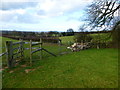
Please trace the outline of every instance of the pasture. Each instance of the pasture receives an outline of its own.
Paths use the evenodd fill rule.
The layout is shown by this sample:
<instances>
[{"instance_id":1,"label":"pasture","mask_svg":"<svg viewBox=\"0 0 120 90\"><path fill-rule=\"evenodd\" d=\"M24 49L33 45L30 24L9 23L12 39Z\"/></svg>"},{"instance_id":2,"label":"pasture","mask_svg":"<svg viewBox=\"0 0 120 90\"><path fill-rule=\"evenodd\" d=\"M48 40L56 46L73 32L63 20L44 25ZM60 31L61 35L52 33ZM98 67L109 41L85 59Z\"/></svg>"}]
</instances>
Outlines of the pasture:
<instances>
[{"instance_id":1,"label":"pasture","mask_svg":"<svg viewBox=\"0 0 120 90\"><path fill-rule=\"evenodd\" d=\"M62 40L62 44L64 44L68 45L69 42L74 42L74 36L64 36L59 38Z\"/></svg>"},{"instance_id":2,"label":"pasture","mask_svg":"<svg viewBox=\"0 0 120 90\"><path fill-rule=\"evenodd\" d=\"M66 46L60 46L57 44L50 44L47 43L43 44L43 47L49 50L53 53L57 55L57 57L54 57L50 55L45 52L43 52L43 58L41 61L39 58L39 52L33 55L33 57L35 61L32 66L29 66L27 63L23 62L11 70L12 69L6 69L2 71L3 75L3 79L2 82L3 88L117 88L118 86L118 53L117 49L108 48L104 49L96 49L92 48L87 50L83 50L78 52L71 52L72 51L66 49ZM29 50L26 50L25 53L25 61L29 61ZM71 40L71 42L73 37L66 38L68 37L61 37L64 41L62 42L67 43L68 40ZM9 39L7 38L1 38L3 39L3 43L4 42ZM25 47L29 47L29 44L26 44ZM63 53L64 52L65 54L60 55L59 53ZM5 61L5 57L1 60L4 61ZM70 52L71 53L65 53L66 52ZM28 72L25 71L28 70Z\"/></svg>"},{"instance_id":3,"label":"pasture","mask_svg":"<svg viewBox=\"0 0 120 90\"><path fill-rule=\"evenodd\" d=\"M104 39L106 39L106 42L109 42L112 41L112 38L108 38L110 36L111 33L100 33L98 38L98 34L90 34L90 35L93 38L93 41L99 40L99 38L101 39L100 42L104 42L105 40ZM63 37L60 37L60 39L61 39L63 44L68 45L69 44L69 42L72 42L72 43L76 41L74 41L75 38L74 38L74 36L63 36ZM108 39L107 39L108 38Z\"/></svg>"}]
</instances>

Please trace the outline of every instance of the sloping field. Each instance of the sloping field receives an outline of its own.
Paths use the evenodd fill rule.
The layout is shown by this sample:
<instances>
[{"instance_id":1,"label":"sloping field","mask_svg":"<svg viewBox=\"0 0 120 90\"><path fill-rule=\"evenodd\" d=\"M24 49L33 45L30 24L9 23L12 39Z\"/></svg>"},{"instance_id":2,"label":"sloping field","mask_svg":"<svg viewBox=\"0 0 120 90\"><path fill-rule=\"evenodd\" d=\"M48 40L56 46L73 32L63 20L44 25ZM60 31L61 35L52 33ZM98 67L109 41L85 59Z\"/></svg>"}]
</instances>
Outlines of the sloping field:
<instances>
[{"instance_id":1,"label":"sloping field","mask_svg":"<svg viewBox=\"0 0 120 90\"><path fill-rule=\"evenodd\" d=\"M38 61L33 64L33 67L28 66L24 67L19 66L15 68L12 70L10 71L13 71L11 74L9 70L5 70L3 73L3 87L6 88L114 88L118 87L118 54L117 50L113 49L98 49L100 50L94 49L88 49L90 50L79 51L81 52L76 52L69 54L56 57L49 57L42 60ZM25 73L25 72L26 69L32 69L34 70L27 73Z\"/></svg>"},{"instance_id":2,"label":"sloping field","mask_svg":"<svg viewBox=\"0 0 120 90\"><path fill-rule=\"evenodd\" d=\"M58 56L56 57L54 57L45 52L43 52L43 58L41 61L39 58L39 52L33 55L33 60L37 60L32 64L34 65L30 66L26 63L22 63L18 65L14 68L10 70L8 69L3 70L3 79L2 84L3 82L3 88L117 88L118 86L118 53L117 49L102 49L96 50L98 49L92 49L84 50L77 52L72 52L68 54L60 55L58 54L61 52L68 52L68 51L65 46L58 47L60 46L56 44L49 44L45 43L44 45L43 43L43 47L55 54ZM26 50L25 53L25 61L28 61L29 63L29 50ZM3 40L4 44L6 40L10 40L14 41L14 40L6 38L3 38ZM26 44L25 47L29 47L29 44ZM3 62L5 59L6 58L3 58ZM67 40L64 41L67 42Z\"/></svg>"}]
</instances>

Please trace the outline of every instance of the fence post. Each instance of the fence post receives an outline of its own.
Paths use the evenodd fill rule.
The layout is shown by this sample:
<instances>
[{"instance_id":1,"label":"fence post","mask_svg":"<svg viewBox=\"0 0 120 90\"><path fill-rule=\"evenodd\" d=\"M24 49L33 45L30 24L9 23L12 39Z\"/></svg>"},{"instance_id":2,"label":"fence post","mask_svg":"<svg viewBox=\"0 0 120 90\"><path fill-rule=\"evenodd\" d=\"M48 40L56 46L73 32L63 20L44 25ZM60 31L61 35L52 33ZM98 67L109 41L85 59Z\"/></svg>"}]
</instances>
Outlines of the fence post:
<instances>
[{"instance_id":1,"label":"fence post","mask_svg":"<svg viewBox=\"0 0 120 90\"><path fill-rule=\"evenodd\" d=\"M12 41L6 41L7 53L7 59L8 63L7 64L9 68L11 68L15 66L15 60L13 58L13 47L12 43L13 45Z\"/></svg>"},{"instance_id":2,"label":"fence post","mask_svg":"<svg viewBox=\"0 0 120 90\"><path fill-rule=\"evenodd\" d=\"M30 66L32 63L32 40L30 40Z\"/></svg>"},{"instance_id":3,"label":"fence post","mask_svg":"<svg viewBox=\"0 0 120 90\"><path fill-rule=\"evenodd\" d=\"M61 40L58 41L59 47L59 54L61 54L61 48L62 50L61 45Z\"/></svg>"},{"instance_id":4,"label":"fence post","mask_svg":"<svg viewBox=\"0 0 120 90\"><path fill-rule=\"evenodd\" d=\"M40 38L40 48L42 48L42 38ZM40 59L42 59L42 49L40 52Z\"/></svg>"},{"instance_id":5,"label":"fence post","mask_svg":"<svg viewBox=\"0 0 120 90\"><path fill-rule=\"evenodd\" d=\"M21 41L20 46L21 56L23 57L21 57L23 61L24 57L24 44L22 39L20 39L20 43Z\"/></svg>"}]
</instances>

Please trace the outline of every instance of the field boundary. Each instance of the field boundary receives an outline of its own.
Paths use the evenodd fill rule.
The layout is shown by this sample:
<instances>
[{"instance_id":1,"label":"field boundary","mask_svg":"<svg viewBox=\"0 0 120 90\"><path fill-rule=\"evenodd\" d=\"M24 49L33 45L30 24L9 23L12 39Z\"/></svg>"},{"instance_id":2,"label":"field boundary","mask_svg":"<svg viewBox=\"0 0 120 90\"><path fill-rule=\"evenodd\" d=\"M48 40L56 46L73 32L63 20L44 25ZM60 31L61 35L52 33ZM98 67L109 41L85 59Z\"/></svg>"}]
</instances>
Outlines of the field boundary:
<instances>
[{"instance_id":1,"label":"field boundary","mask_svg":"<svg viewBox=\"0 0 120 90\"><path fill-rule=\"evenodd\" d=\"M37 52L40 51L40 59L42 59L42 51L44 51L50 54L51 55L56 57L56 55L44 48L42 48L42 40L40 37L40 42L32 42L32 40L30 40L30 41L29 45L30 43L29 48L25 48L24 46L25 42L22 41L22 40L18 42L14 42L13 44L13 41L6 41L6 52L2 53L1 56L7 55L6 56L7 64L8 68L11 68L15 66L16 62L23 60L24 60L24 50L29 49L30 50L29 54L30 52L29 56L30 60L30 65L32 65L32 60L33 62L32 57L32 55ZM39 48L35 46L39 45ZM33 50L34 49L36 50Z\"/></svg>"}]
</instances>

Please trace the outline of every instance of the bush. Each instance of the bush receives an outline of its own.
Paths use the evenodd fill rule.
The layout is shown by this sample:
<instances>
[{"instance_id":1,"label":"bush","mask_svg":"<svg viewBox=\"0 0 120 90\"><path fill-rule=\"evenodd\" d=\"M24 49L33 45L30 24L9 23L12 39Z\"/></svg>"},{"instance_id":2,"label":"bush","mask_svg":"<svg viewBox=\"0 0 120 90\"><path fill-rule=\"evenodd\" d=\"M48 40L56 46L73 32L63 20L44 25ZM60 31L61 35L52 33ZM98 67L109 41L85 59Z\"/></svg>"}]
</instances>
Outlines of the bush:
<instances>
[{"instance_id":1,"label":"bush","mask_svg":"<svg viewBox=\"0 0 120 90\"><path fill-rule=\"evenodd\" d=\"M112 37L112 42L114 47L119 47L120 49L120 45L118 45L120 42L120 34L119 36L120 32L120 25L118 26L117 26L113 32Z\"/></svg>"},{"instance_id":2,"label":"bush","mask_svg":"<svg viewBox=\"0 0 120 90\"><path fill-rule=\"evenodd\" d=\"M84 42L82 43L89 42L93 39L92 38L89 34L83 33L78 33L77 35L76 33L74 40L78 42L82 42L80 41Z\"/></svg>"},{"instance_id":3,"label":"bush","mask_svg":"<svg viewBox=\"0 0 120 90\"><path fill-rule=\"evenodd\" d=\"M28 40L36 41L40 41L40 38L42 38L43 43L44 42L51 43L58 43L59 39L60 40L58 37L38 37L34 36L22 37L16 37L7 35L3 35L3 37L5 37L17 40L22 39L22 40L26 40L30 41Z\"/></svg>"}]
</instances>

